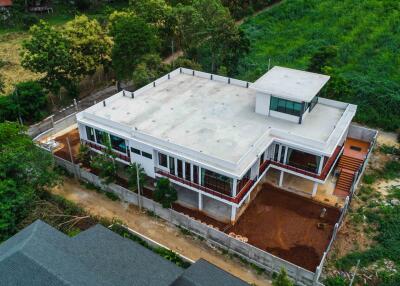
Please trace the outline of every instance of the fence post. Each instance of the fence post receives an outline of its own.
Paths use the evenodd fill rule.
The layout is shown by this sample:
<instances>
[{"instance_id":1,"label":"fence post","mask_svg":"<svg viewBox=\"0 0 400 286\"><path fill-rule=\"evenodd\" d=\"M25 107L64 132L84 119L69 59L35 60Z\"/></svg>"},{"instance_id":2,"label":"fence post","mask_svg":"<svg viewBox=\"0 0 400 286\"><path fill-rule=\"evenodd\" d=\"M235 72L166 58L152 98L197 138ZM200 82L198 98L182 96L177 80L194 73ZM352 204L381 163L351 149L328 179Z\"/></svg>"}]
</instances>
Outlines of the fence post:
<instances>
[{"instance_id":1,"label":"fence post","mask_svg":"<svg viewBox=\"0 0 400 286\"><path fill-rule=\"evenodd\" d=\"M316 270L314 274L313 280L313 284L311 285L316 286L318 285L319 276L321 271L321 270L320 266L317 266Z\"/></svg>"}]
</instances>

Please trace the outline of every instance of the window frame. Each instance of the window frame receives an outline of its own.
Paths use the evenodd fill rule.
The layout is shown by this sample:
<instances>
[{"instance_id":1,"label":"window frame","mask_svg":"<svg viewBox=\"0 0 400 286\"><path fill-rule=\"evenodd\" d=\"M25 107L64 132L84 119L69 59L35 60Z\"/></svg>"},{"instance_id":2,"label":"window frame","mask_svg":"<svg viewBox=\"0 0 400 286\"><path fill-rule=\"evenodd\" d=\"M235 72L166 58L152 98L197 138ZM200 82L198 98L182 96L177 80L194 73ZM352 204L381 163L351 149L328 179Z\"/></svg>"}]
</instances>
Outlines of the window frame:
<instances>
[{"instance_id":1,"label":"window frame","mask_svg":"<svg viewBox=\"0 0 400 286\"><path fill-rule=\"evenodd\" d=\"M168 169L168 155L164 154L165 153L158 152L158 164L160 167ZM165 164L166 162L165 166L161 164L163 160L162 161L162 157L164 157L165 155Z\"/></svg>"},{"instance_id":2,"label":"window frame","mask_svg":"<svg viewBox=\"0 0 400 286\"><path fill-rule=\"evenodd\" d=\"M147 152L143 151L141 151L141 155L146 158L149 159L153 159L153 155Z\"/></svg>"}]
</instances>

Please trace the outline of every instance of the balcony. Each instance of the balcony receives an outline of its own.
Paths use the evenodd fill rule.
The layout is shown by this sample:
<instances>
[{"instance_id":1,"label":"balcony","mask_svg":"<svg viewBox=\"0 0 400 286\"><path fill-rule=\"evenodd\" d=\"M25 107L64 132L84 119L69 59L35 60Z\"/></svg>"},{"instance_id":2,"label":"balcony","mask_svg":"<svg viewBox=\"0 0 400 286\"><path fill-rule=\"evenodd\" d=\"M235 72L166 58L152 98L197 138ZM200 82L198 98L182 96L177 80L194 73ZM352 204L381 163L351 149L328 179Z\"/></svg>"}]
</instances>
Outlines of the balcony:
<instances>
[{"instance_id":1,"label":"balcony","mask_svg":"<svg viewBox=\"0 0 400 286\"><path fill-rule=\"evenodd\" d=\"M86 145L96 150L101 151L105 150L107 148L103 146L87 140L81 139L81 142ZM119 152L112 151L114 152L112 153L118 158L128 163L130 163L130 157Z\"/></svg>"},{"instance_id":2,"label":"balcony","mask_svg":"<svg viewBox=\"0 0 400 286\"><path fill-rule=\"evenodd\" d=\"M259 170L259 174L262 174L269 165L273 165L298 173L302 174L306 176L314 178L320 180L325 180L331 169L338 158L343 151L343 147L342 146L338 146L335 150L331 157L328 160L324 166L322 170L321 174L319 174L300 168L290 165L270 160L267 160L260 165Z\"/></svg>"},{"instance_id":3,"label":"balcony","mask_svg":"<svg viewBox=\"0 0 400 286\"><path fill-rule=\"evenodd\" d=\"M158 168L155 168L155 172L160 176L168 178L172 181L178 182L182 184L202 191L211 195L215 196L219 198L233 203L238 204L241 202L244 197L249 191L256 181L252 180L248 180L246 183L242 188L237 194L235 197L230 196L219 192L184 179L171 174L169 172L162 170Z\"/></svg>"}]
</instances>

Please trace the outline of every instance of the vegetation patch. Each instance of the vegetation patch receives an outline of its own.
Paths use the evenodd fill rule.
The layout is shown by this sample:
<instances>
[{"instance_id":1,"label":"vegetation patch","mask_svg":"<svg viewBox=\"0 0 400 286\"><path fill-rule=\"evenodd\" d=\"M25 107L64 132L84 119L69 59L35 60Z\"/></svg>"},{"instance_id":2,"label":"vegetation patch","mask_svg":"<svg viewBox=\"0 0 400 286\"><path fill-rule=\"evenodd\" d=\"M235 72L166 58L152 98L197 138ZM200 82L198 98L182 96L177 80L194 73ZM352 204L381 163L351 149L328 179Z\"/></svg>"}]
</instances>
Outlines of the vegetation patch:
<instances>
[{"instance_id":1,"label":"vegetation patch","mask_svg":"<svg viewBox=\"0 0 400 286\"><path fill-rule=\"evenodd\" d=\"M311 64L315 59L319 59L319 67L322 72L331 75L331 80L323 96L349 102L360 105L355 119L371 126L377 126L390 130L395 130L400 127L400 75L398 68L400 57L397 49L400 45L400 19L399 15L400 5L396 0L387 1L369 0L362 1L350 0L339 1L333 0L301 0L297 1L287 1L246 21L242 26L251 43L251 49L249 55L244 58L239 69L239 74L242 79L253 81L267 70L271 58L271 66L277 65L303 69L312 68ZM333 47L334 52L328 47Z\"/></svg>"}]
</instances>

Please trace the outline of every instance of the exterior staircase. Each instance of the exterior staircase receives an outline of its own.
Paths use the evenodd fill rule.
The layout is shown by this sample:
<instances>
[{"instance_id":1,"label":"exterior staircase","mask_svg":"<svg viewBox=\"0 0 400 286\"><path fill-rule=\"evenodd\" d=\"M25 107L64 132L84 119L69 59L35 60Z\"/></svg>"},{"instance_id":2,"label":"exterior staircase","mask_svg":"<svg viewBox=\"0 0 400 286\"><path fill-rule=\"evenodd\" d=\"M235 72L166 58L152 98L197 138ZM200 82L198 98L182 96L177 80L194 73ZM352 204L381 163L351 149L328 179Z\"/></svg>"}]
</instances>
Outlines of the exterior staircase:
<instances>
[{"instance_id":1,"label":"exterior staircase","mask_svg":"<svg viewBox=\"0 0 400 286\"><path fill-rule=\"evenodd\" d=\"M334 194L339 197L345 197L349 194L355 175L356 171L358 171L364 160L350 156L345 155L343 154L339 160L338 167L340 169L340 173L335 187Z\"/></svg>"}]
</instances>

